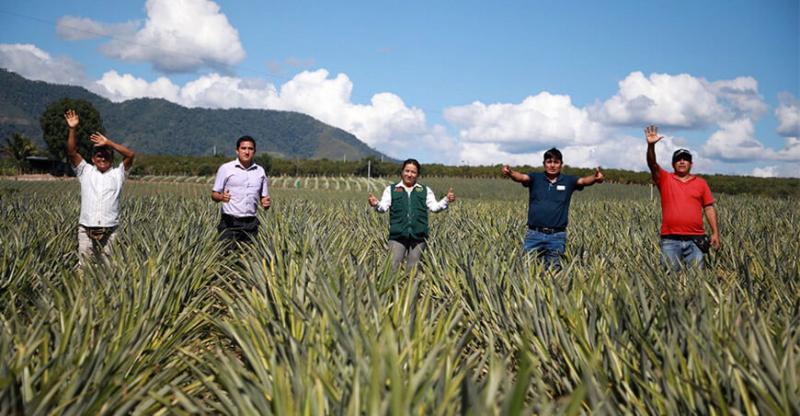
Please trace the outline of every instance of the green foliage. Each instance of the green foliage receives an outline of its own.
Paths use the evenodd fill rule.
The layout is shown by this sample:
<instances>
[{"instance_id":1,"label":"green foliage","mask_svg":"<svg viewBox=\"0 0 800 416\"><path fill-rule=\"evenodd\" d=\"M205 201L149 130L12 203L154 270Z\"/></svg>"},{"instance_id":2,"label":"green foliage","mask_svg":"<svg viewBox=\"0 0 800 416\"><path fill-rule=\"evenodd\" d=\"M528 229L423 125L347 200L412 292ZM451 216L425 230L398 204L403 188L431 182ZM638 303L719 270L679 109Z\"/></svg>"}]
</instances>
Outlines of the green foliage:
<instances>
[{"instance_id":1,"label":"green foliage","mask_svg":"<svg viewBox=\"0 0 800 416\"><path fill-rule=\"evenodd\" d=\"M89 138L92 133L99 132L105 134L105 130L103 126L103 121L99 113L90 102L83 100L76 100L68 98L64 98L48 105L40 119L40 124L45 142L52 157L60 161L66 160L66 147L68 128L64 118L65 112L69 109L75 110L80 119L76 134L78 150L85 160L90 160L93 145Z\"/></svg>"},{"instance_id":2,"label":"green foliage","mask_svg":"<svg viewBox=\"0 0 800 416\"><path fill-rule=\"evenodd\" d=\"M668 274L659 265L658 239L659 208L642 186L600 185L581 192L573 200L564 271L553 273L520 254L526 207L524 190L506 180L429 178L438 190L450 184L464 191L448 211L431 216L432 235L420 271L412 275L391 272L386 247L387 217L367 209L363 191L274 188L272 210L259 212L262 230L255 243L225 256L215 238L219 206L209 201L207 184L127 182L123 197L120 237L108 260L78 271L75 243L79 201L76 181L33 183L0 181L0 375L0 414L581 414L800 414L800 318L798 314L800 231L794 200L721 195L718 206L724 249L711 253L707 269Z\"/></svg>"},{"instance_id":3,"label":"green foliage","mask_svg":"<svg viewBox=\"0 0 800 416\"><path fill-rule=\"evenodd\" d=\"M373 157L352 161L321 159L288 159L276 157L260 152L256 158L256 162L264 166L270 176L292 176L296 177L319 176L358 176L366 178L369 163L372 177L385 177L389 180L399 179L400 162L390 161L383 161ZM708 182L714 194L754 194L782 198L791 197L800 198L800 179L792 178L761 178L727 175L702 175ZM220 164L233 158L221 157L153 156L138 156L133 173L137 175L163 175L212 176ZM485 166L450 166L439 164L423 164L421 178L425 181L432 177L502 179L501 165ZM628 171L617 169L604 169L606 183L647 185L651 184L650 173ZM563 172L574 175L584 176L594 173L593 169L568 167ZM524 172L542 172L542 167L520 166L513 169Z\"/></svg>"},{"instance_id":4,"label":"green foliage","mask_svg":"<svg viewBox=\"0 0 800 416\"><path fill-rule=\"evenodd\" d=\"M4 154L10 157L13 161L17 169L24 171L27 169L28 165L26 158L35 155L38 151L38 150L31 140L31 139L21 134L15 133L11 137L6 139L6 143L0 150Z\"/></svg>"}]
</instances>

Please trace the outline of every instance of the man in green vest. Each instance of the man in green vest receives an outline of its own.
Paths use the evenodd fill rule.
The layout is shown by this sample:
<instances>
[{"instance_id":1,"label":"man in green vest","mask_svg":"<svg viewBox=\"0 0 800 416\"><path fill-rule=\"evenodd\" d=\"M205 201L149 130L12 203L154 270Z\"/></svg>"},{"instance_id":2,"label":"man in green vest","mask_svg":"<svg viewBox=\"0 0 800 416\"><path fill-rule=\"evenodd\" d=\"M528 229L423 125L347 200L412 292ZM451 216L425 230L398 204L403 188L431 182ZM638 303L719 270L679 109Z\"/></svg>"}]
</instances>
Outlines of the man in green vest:
<instances>
[{"instance_id":1,"label":"man in green vest","mask_svg":"<svg viewBox=\"0 0 800 416\"><path fill-rule=\"evenodd\" d=\"M380 201L370 192L367 201L376 211L382 213L390 210L389 239L389 248L392 258L392 266L395 271L405 256L409 272L418 265L421 254L427 245L425 241L429 234L428 221L428 211L437 212L447 209L449 203L455 202L455 195L451 187L445 197L437 201L432 190L427 186L417 183L417 179L420 173L420 163L414 159L404 161L401 175L402 180L396 184L387 186L384 191Z\"/></svg>"}]
</instances>

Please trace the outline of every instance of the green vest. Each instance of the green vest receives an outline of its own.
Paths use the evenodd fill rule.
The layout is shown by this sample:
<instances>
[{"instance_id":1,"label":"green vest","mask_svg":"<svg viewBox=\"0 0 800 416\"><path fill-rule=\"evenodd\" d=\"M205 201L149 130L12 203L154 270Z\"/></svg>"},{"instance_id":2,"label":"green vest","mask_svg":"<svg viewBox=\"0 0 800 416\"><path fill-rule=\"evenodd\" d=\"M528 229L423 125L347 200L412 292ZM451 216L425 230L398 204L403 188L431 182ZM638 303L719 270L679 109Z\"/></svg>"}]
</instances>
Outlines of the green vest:
<instances>
[{"instance_id":1,"label":"green vest","mask_svg":"<svg viewBox=\"0 0 800 416\"><path fill-rule=\"evenodd\" d=\"M414 188L409 195L403 187L393 184L391 190L392 201L390 209L389 240L410 240L421 241L426 239L429 233L428 224L428 208L426 204L427 192L427 187L418 183Z\"/></svg>"}]
</instances>

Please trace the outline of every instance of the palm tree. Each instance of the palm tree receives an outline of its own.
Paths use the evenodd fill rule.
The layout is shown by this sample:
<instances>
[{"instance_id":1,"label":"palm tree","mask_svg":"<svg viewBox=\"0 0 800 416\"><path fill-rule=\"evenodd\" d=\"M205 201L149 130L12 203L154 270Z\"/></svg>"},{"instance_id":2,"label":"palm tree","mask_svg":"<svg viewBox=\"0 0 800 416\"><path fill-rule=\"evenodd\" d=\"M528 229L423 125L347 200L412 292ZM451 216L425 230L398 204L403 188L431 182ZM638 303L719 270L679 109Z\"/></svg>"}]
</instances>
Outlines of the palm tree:
<instances>
[{"instance_id":1,"label":"palm tree","mask_svg":"<svg viewBox=\"0 0 800 416\"><path fill-rule=\"evenodd\" d=\"M11 137L6 139L6 144L0 150L0 151L13 159L17 168L24 171L28 166L27 157L31 156L37 153L37 149L30 138L18 133L14 133Z\"/></svg>"}]
</instances>

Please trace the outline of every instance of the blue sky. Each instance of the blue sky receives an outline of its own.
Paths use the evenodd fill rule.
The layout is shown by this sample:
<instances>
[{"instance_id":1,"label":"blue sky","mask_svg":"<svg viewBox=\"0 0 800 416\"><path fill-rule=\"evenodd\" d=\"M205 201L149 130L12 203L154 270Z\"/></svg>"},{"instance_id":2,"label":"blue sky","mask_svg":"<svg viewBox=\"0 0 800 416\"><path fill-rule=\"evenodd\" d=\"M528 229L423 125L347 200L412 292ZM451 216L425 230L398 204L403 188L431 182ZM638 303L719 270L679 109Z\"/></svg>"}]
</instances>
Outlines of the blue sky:
<instances>
[{"instance_id":1,"label":"blue sky","mask_svg":"<svg viewBox=\"0 0 800 416\"><path fill-rule=\"evenodd\" d=\"M685 146L694 152L696 171L777 176L800 176L800 12L799 1L541 2L292 2L180 0L59 2L32 1L0 5L0 65L32 79L80 85L115 101L145 96L165 98L186 106L221 108L240 107L300 111L349 131L373 147L397 158L416 157L425 162L539 164L542 151L552 146L563 148L567 164L645 170L643 126L657 123L666 139L658 145L659 159L666 162L672 150Z\"/></svg>"}]
</instances>

